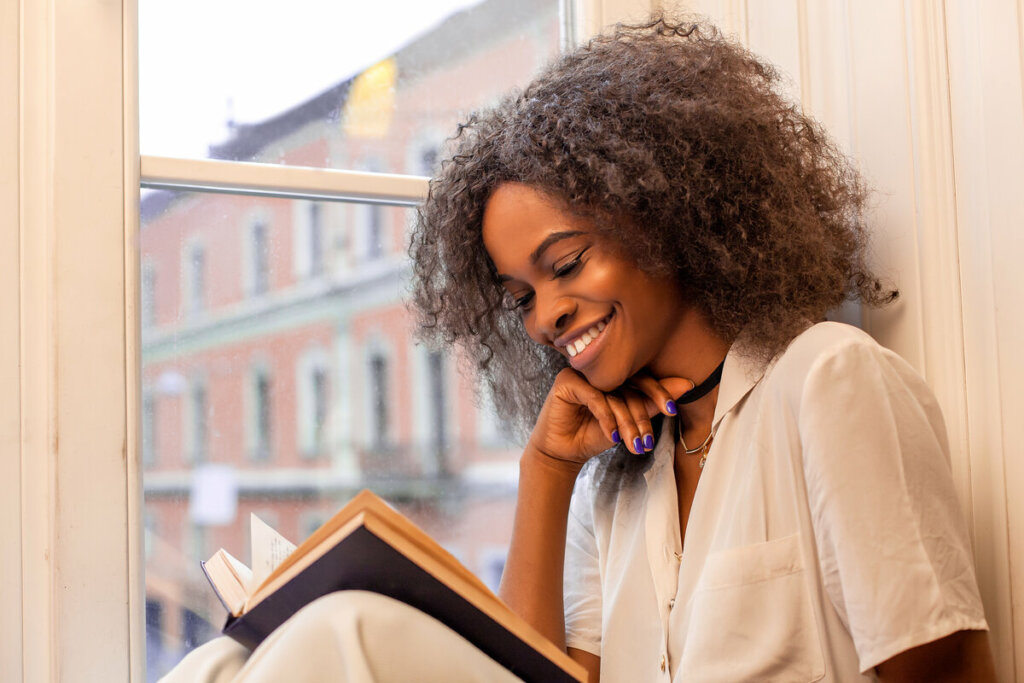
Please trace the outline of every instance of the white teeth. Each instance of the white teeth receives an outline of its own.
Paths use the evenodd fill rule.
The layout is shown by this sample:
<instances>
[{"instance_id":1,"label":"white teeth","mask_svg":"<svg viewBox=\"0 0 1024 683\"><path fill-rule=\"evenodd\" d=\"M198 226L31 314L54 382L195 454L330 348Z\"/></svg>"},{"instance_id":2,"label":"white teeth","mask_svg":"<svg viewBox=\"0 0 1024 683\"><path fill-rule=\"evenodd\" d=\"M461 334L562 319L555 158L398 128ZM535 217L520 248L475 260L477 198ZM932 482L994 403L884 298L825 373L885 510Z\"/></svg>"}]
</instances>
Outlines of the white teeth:
<instances>
[{"instance_id":1,"label":"white teeth","mask_svg":"<svg viewBox=\"0 0 1024 683\"><path fill-rule=\"evenodd\" d=\"M580 337L566 346L566 350L570 357L574 357L581 352L603 332L606 327L605 321L601 321L588 330Z\"/></svg>"}]
</instances>

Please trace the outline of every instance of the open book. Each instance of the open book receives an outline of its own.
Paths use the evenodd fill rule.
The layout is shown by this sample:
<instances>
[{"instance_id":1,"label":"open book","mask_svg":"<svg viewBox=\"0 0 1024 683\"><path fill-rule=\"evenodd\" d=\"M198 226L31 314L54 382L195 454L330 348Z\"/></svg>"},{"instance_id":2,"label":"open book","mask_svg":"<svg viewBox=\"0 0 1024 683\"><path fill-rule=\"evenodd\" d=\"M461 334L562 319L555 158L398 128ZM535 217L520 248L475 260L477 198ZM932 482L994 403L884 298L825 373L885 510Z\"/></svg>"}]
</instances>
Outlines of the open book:
<instances>
[{"instance_id":1,"label":"open book","mask_svg":"<svg viewBox=\"0 0 1024 683\"><path fill-rule=\"evenodd\" d=\"M251 649L302 607L324 594L347 589L372 591L397 599L441 621L525 681L585 681L585 670L513 612L476 577L418 527L371 492L363 490L297 548L257 519L253 523L252 570L221 549L202 565L205 573L229 614L223 632Z\"/></svg>"}]
</instances>

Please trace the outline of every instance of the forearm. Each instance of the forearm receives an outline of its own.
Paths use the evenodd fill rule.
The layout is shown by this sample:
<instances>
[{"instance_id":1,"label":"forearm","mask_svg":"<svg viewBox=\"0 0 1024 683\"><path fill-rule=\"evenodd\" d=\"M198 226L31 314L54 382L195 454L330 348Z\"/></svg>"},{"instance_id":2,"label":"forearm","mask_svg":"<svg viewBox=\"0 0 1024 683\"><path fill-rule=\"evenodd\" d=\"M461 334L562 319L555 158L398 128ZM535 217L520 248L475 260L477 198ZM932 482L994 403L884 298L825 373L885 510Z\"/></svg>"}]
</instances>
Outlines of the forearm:
<instances>
[{"instance_id":1,"label":"forearm","mask_svg":"<svg viewBox=\"0 0 1024 683\"><path fill-rule=\"evenodd\" d=\"M581 465L552 459L538 452L528 445L520 461L519 488L511 544L500 587L500 596L518 614L558 646L565 648L563 601L563 572L568 512L573 486Z\"/></svg>"},{"instance_id":2,"label":"forearm","mask_svg":"<svg viewBox=\"0 0 1024 683\"><path fill-rule=\"evenodd\" d=\"M888 683L896 683L920 681L978 683L994 683L997 679L986 632L966 630L955 633L935 641L918 646L897 655L877 667L879 680Z\"/></svg>"}]
</instances>

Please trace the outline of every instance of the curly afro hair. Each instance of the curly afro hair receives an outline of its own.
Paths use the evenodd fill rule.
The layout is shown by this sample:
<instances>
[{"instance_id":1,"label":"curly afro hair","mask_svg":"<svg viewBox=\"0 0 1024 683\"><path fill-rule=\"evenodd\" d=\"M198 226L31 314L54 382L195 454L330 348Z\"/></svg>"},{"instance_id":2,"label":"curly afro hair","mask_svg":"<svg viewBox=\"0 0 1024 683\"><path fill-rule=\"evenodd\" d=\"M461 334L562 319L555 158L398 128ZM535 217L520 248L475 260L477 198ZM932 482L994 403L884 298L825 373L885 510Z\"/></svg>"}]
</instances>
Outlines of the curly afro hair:
<instances>
[{"instance_id":1,"label":"curly afro hair","mask_svg":"<svg viewBox=\"0 0 1024 683\"><path fill-rule=\"evenodd\" d=\"M621 25L553 62L522 91L508 96L492 108L474 113L450 141L452 153L433 180L410 241L413 266L412 305L424 337L436 343L459 345L487 380L500 412L523 429L531 428L556 374L567 363L559 353L530 341L517 313L511 310L482 241L482 216L491 193L504 182L524 183L546 194L562 208L589 221L593 229L611 238L644 271L676 278L682 294L702 308L718 336L765 360L780 352L800 330L849 298L875 305L890 301L897 293L884 289L866 265L867 235L863 217L867 190L859 174L818 125L775 90L781 78L776 70L704 22L656 17L641 25Z\"/></svg>"}]
</instances>

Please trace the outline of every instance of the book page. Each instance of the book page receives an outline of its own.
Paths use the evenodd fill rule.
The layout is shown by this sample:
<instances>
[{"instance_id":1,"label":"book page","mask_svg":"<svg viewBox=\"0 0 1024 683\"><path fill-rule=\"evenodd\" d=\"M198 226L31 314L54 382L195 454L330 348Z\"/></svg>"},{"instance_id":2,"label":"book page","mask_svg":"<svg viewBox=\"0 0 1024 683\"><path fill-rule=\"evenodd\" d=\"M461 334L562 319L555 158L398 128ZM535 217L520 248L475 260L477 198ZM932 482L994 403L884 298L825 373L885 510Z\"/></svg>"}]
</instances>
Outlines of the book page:
<instances>
[{"instance_id":1,"label":"book page","mask_svg":"<svg viewBox=\"0 0 1024 683\"><path fill-rule=\"evenodd\" d=\"M201 566L212 587L226 609L233 615L239 614L247 598L247 586L251 575L251 571L224 549L220 549L210 558L205 562L201 562Z\"/></svg>"},{"instance_id":2,"label":"book page","mask_svg":"<svg viewBox=\"0 0 1024 683\"><path fill-rule=\"evenodd\" d=\"M251 533L251 554L252 574L246 590L251 594L297 547L252 513L250 521Z\"/></svg>"},{"instance_id":3,"label":"book page","mask_svg":"<svg viewBox=\"0 0 1024 683\"><path fill-rule=\"evenodd\" d=\"M230 568L240 586L246 589L252 585L252 570L236 558L222 548L221 552L226 556Z\"/></svg>"}]
</instances>

